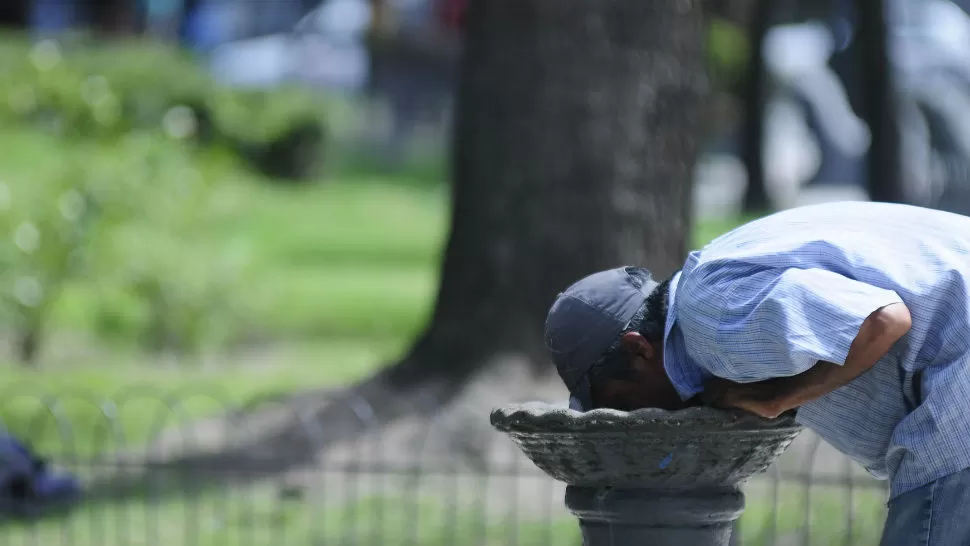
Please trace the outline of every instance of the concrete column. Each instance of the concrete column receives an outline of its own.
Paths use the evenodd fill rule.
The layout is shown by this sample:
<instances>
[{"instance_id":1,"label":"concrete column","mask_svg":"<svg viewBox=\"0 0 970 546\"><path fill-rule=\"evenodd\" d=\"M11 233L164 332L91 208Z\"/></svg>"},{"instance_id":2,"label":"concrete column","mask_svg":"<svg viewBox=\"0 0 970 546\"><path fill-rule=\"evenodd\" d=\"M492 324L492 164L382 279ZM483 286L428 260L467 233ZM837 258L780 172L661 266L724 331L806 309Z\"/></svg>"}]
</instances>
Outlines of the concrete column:
<instances>
[{"instance_id":1,"label":"concrete column","mask_svg":"<svg viewBox=\"0 0 970 546\"><path fill-rule=\"evenodd\" d=\"M643 489L582 488L569 486L566 493L566 507L578 518L585 546L605 546L648 545L655 546L708 545L729 546L734 521L743 513L744 496L739 489L728 487L717 490L664 492Z\"/></svg>"},{"instance_id":2,"label":"concrete column","mask_svg":"<svg viewBox=\"0 0 970 546\"><path fill-rule=\"evenodd\" d=\"M596 410L584 413L542 404L525 404L495 410L490 418L494 427L508 434L530 460L550 476L567 484L565 505L578 520L585 546L668 546L689 544L693 546L730 546L732 530L744 507L743 484L749 477L762 472L787 448L801 430L790 414L769 422L747 414L696 407L676 412L648 409L628 413L609 410Z\"/></svg>"}]
</instances>

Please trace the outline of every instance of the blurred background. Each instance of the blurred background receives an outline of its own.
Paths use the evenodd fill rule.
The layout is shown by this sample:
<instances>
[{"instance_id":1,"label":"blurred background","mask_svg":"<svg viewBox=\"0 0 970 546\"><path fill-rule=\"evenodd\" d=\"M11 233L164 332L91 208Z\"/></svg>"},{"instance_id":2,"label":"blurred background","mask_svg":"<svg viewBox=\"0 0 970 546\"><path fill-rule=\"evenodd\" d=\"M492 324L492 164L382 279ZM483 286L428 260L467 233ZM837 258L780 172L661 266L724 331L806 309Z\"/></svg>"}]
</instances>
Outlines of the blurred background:
<instances>
[{"instance_id":1,"label":"blurred background","mask_svg":"<svg viewBox=\"0 0 970 546\"><path fill-rule=\"evenodd\" d=\"M749 218L804 203L868 198L970 213L970 2L953 0L692 0L664 2L560 0L5 0L0 7L0 360L3 369L0 448L0 544L51 544L579 545L578 525L563 509L563 487L544 476L487 423L490 408L521 399L564 402L565 395L542 352L541 320L558 289L594 270L633 262L670 274L687 252ZM885 487L806 431L773 469L750 484L737 544L877 544L885 515Z\"/></svg>"}]
</instances>

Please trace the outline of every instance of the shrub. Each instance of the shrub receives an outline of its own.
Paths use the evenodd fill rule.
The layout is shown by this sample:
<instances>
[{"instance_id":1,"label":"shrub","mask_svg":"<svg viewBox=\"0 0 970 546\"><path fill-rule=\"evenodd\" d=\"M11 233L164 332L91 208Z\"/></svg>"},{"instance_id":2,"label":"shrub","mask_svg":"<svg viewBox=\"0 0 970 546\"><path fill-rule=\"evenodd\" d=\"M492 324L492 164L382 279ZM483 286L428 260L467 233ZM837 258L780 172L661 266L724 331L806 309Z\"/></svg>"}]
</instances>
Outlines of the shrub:
<instances>
[{"instance_id":1,"label":"shrub","mask_svg":"<svg viewBox=\"0 0 970 546\"><path fill-rule=\"evenodd\" d=\"M0 315L16 332L21 360L32 361L61 294L71 285L85 284L93 288L88 308L96 333L108 337L124 336L152 349L190 353L221 342L229 325L239 314L237 279L239 264L232 251L199 236L213 208L213 193L225 177L219 164L199 160L197 150L155 133L135 131L109 145L98 141L72 142L21 131L19 140L37 139L19 170L5 161L8 172L0 171L1 228L11 236L0 238L0 295Z\"/></svg>"},{"instance_id":2,"label":"shrub","mask_svg":"<svg viewBox=\"0 0 970 546\"><path fill-rule=\"evenodd\" d=\"M92 279L98 287L96 331L106 337L123 331L149 350L193 353L222 342L231 322L242 311L235 296L243 292L237 285L241 262L235 258L233 250L204 239L205 224L213 209L213 196L222 180L221 172L212 173L185 148L151 135L142 135L126 140L129 160L119 168L131 182L115 193L113 201L120 220L101 236L92 250Z\"/></svg>"},{"instance_id":3,"label":"shrub","mask_svg":"<svg viewBox=\"0 0 970 546\"><path fill-rule=\"evenodd\" d=\"M0 182L0 191L3 195L4 214L0 215L0 226L8 236L0 239L0 254L3 258L3 275L0 279L4 315L13 322L18 356L25 361L32 361L43 339L44 329L52 308L65 284L80 275L87 264L87 248L100 228L103 206L100 202L96 182L78 163L76 157L66 155L51 163L53 168L39 169L34 179L13 184Z\"/></svg>"},{"instance_id":4,"label":"shrub","mask_svg":"<svg viewBox=\"0 0 970 546\"><path fill-rule=\"evenodd\" d=\"M321 122L319 102L300 88L284 87L275 91L271 94L256 90L232 90L222 89L209 96L204 109L211 117L211 123L218 128L219 133L259 171L284 180L305 180L322 169L322 155L318 152L326 147L326 128Z\"/></svg>"},{"instance_id":5,"label":"shrub","mask_svg":"<svg viewBox=\"0 0 970 546\"><path fill-rule=\"evenodd\" d=\"M293 87L270 90L243 90L218 86L187 53L166 45L139 40L101 44L74 43L64 47L50 40L32 44L19 35L0 38L0 122L28 123L67 137L118 139L133 130L162 131L171 136L205 146L221 146L231 150L267 175L294 180L306 180L319 172L326 143L325 110L321 98L306 89Z\"/></svg>"}]
</instances>

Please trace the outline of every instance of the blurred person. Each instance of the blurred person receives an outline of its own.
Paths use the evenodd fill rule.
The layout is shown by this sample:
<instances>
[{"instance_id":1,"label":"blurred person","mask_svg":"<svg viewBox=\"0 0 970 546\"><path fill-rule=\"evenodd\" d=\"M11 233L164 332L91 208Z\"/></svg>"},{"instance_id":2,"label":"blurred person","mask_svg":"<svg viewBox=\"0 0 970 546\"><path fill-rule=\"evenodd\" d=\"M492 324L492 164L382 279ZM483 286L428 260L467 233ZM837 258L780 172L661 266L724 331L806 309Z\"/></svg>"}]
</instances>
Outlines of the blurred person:
<instances>
[{"instance_id":1,"label":"blurred person","mask_svg":"<svg viewBox=\"0 0 970 546\"><path fill-rule=\"evenodd\" d=\"M902 106L916 111L902 127L903 148L908 159L912 154L911 150L923 150L922 164L912 162L905 173L909 202L964 214L970 214L970 95L970 18L959 6L948 0L921 0L911 2L891 1L890 52L896 71L896 80L903 97ZM919 142L912 134L925 131L927 143Z\"/></svg>"},{"instance_id":2,"label":"blurred person","mask_svg":"<svg viewBox=\"0 0 970 546\"><path fill-rule=\"evenodd\" d=\"M303 56L307 59L306 74L308 79L329 89L350 94L356 94L365 88L370 67L366 44L366 35L373 19L372 6L368 0L326 0L306 15L297 25L295 30L302 39L300 43Z\"/></svg>"},{"instance_id":3,"label":"blurred person","mask_svg":"<svg viewBox=\"0 0 970 546\"><path fill-rule=\"evenodd\" d=\"M61 33L67 31L82 28L105 34L128 34L140 32L139 11L145 11L144 0L107 0L103 1L85 0L34 0L29 4L28 25L33 32L40 35Z\"/></svg>"},{"instance_id":4,"label":"blurred person","mask_svg":"<svg viewBox=\"0 0 970 546\"><path fill-rule=\"evenodd\" d=\"M966 214L970 212L970 124L970 18L960 4L949 0L891 0L888 5L889 54L895 70L895 80L900 92L897 114L900 118L906 200L910 203ZM858 17L850 0L840 0L831 27L839 46L832 64L847 87L851 103L857 110L865 99L860 82L852 66L857 47L854 32Z\"/></svg>"},{"instance_id":5,"label":"blurred person","mask_svg":"<svg viewBox=\"0 0 970 546\"><path fill-rule=\"evenodd\" d=\"M436 13L442 28L459 36L463 34L466 23L466 16L469 0L437 0L435 4Z\"/></svg>"},{"instance_id":6,"label":"blurred person","mask_svg":"<svg viewBox=\"0 0 970 546\"><path fill-rule=\"evenodd\" d=\"M803 184L810 186L819 184L859 186L864 174L861 161L870 143L868 126L854 112L844 85L827 63L839 46L828 26L818 22L805 23L773 26L765 35L764 58L765 66L777 88L775 100L789 101L801 107L806 128L814 136L819 149L819 165L812 178ZM769 145L783 145L778 142Z\"/></svg>"},{"instance_id":7,"label":"blurred person","mask_svg":"<svg viewBox=\"0 0 970 546\"><path fill-rule=\"evenodd\" d=\"M31 30L39 35L54 34L72 29L82 21L82 15L81 2L74 0L33 0L30 4L28 17Z\"/></svg>"},{"instance_id":8,"label":"blurred person","mask_svg":"<svg viewBox=\"0 0 970 546\"><path fill-rule=\"evenodd\" d=\"M252 2L249 8L253 10L251 35L256 36L264 36L273 34L290 32L304 14L304 0L273 0L271 1Z\"/></svg>"},{"instance_id":9,"label":"blurred person","mask_svg":"<svg viewBox=\"0 0 970 546\"><path fill-rule=\"evenodd\" d=\"M184 0L141 0L143 4L141 8L143 12L146 24L146 30L155 37L166 39L172 39L178 37L180 23L183 16Z\"/></svg>"},{"instance_id":10,"label":"blurred person","mask_svg":"<svg viewBox=\"0 0 970 546\"><path fill-rule=\"evenodd\" d=\"M189 47L201 52L208 52L221 45L244 38L253 25L253 15L247 0L194 0L186 10L182 24L182 37Z\"/></svg>"},{"instance_id":11,"label":"blurred person","mask_svg":"<svg viewBox=\"0 0 970 546\"><path fill-rule=\"evenodd\" d=\"M672 410L698 405L741 409L770 419L786 412L879 478L890 480L889 510L882 546L922 544L965 546L970 543L970 519L959 517L970 504L970 263L970 217L906 205L865 202L844 202L795 208L764 217L730 231L689 256L680 271L658 283L645 268L626 267L595 273L568 287L553 303L546 322L546 343L562 379L570 392L570 408L581 411L604 407L627 411L651 406Z\"/></svg>"},{"instance_id":12,"label":"blurred person","mask_svg":"<svg viewBox=\"0 0 970 546\"><path fill-rule=\"evenodd\" d=\"M805 129L787 124L773 124L785 130L787 139L768 139L767 161L785 169L769 168L769 172L788 174L769 178L777 205L784 207L810 199L830 200L835 196L864 199L865 154L871 140L865 123L856 114L865 98L857 69L858 44L854 31L859 22L852 0L836 0L822 20L773 26L765 37L765 64L776 86L771 102L799 112L793 120ZM967 86L970 81L970 17L951 0L891 0L887 6L891 57L900 93L898 104L903 152L902 165L906 202L965 214L970 212L970 101ZM790 163L817 163L819 168L810 176L794 175ZM814 142L785 144L807 130ZM790 146L797 154L780 155L776 149Z\"/></svg>"},{"instance_id":13,"label":"blurred person","mask_svg":"<svg viewBox=\"0 0 970 546\"><path fill-rule=\"evenodd\" d=\"M139 28L136 14L143 0L107 0L99 2L92 0L34 0L29 3L28 14L28 25L33 32L40 35L60 33L81 28L85 28L107 34L136 32Z\"/></svg>"},{"instance_id":14,"label":"blurred person","mask_svg":"<svg viewBox=\"0 0 970 546\"><path fill-rule=\"evenodd\" d=\"M458 27L462 21L461 6L450 1L443 3L438 0L391 0L388 7L394 24L390 34L378 42L379 46L371 49L371 92L386 99L391 114L390 129L386 137L381 155L391 164L401 163L406 157L415 135L422 126L442 126L451 98L456 77L460 31Z\"/></svg>"}]
</instances>

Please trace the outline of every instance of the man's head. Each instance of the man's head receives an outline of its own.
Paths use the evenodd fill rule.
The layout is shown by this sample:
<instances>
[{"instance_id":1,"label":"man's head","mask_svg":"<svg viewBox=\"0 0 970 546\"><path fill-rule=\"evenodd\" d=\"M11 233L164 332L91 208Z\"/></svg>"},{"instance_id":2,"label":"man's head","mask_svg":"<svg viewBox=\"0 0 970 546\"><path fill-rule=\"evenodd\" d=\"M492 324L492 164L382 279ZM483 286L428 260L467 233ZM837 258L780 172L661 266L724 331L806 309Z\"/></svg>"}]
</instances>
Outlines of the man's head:
<instances>
[{"instance_id":1,"label":"man's head","mask_svg":"<svg viewBox=\"0 0 970 546\"><path fill-rule=\"evenodd\" d=\"M549 312L546 323L546 342L559 373L571 394L570 407L583 411L603 406L626 411L649 406L677 410L686 405L680 399L667 376L663 364L663 341L666 318L669 281L656 282L647 270L634 267L623 267L593 274L575 283L559 295Z\"/></svg>"}]
</instances>

